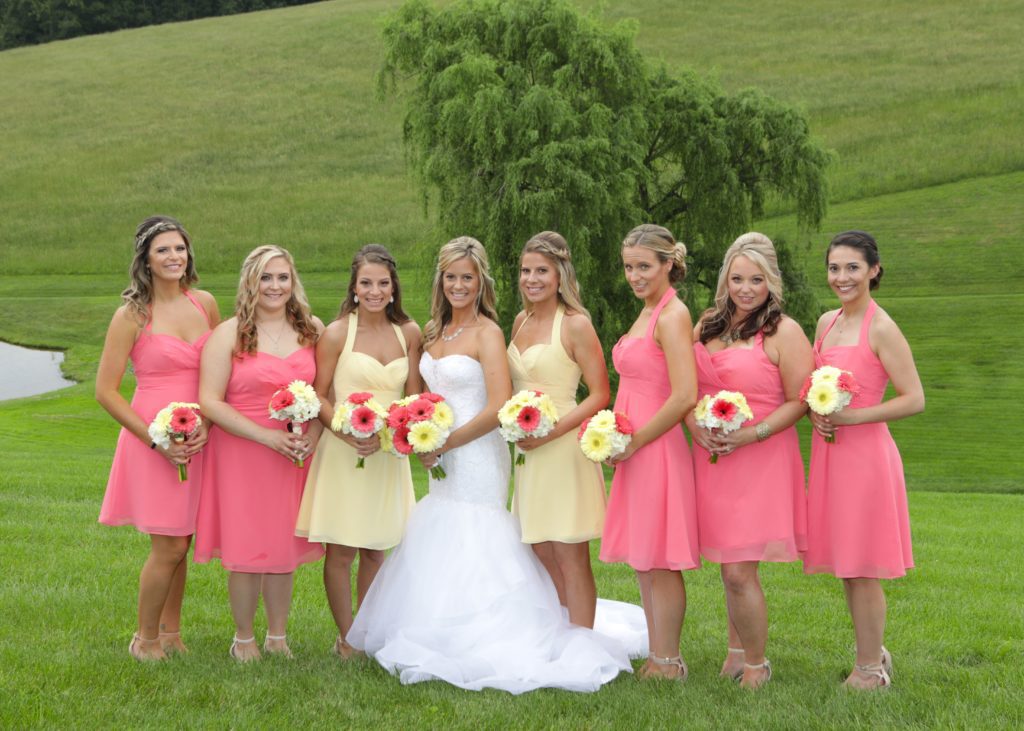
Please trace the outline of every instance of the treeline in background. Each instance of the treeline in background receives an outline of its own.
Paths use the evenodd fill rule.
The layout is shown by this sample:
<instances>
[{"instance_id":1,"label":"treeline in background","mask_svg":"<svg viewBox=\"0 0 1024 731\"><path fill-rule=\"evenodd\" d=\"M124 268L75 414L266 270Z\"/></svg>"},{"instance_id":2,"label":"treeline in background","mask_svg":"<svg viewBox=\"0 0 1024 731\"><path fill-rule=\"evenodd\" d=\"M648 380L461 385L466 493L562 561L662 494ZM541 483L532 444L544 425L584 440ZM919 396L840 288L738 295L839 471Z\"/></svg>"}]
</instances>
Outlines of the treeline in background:
<instances>
[{"instance_id":1,"label":"treeline in background","mask_svg":"<svg viewBox=\"0 0 1024 731\"><path fill-rule=\"evenodd\" d=\"M266 9L308 4L314 0L0 0L0 50L25 45L30 45L129 28L209 17L230 15Z\"/></svg>"}]
</instances>

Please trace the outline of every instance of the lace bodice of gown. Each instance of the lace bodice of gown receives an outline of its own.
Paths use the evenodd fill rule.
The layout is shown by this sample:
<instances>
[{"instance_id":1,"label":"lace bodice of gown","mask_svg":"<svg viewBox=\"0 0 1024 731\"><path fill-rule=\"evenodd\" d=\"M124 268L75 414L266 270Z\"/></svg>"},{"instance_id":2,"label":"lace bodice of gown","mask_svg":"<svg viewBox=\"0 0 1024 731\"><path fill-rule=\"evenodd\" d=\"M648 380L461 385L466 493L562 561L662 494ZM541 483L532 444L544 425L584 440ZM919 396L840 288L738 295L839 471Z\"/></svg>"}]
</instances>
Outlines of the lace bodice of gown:
<instances>
[{"instance_id":1,"label":"lace bodice of gown","mask_svg":"<svg viewBox=\"0 0 1024 731\"><path fill-rule=\"evenodd\" d=\"M507 445L496 429L469 443L445 453L441 463L448 476L440 480L430 479L429 493L437 497L490 506L504 510L507 503L510 459ZM435 359L428 353L423 353L420 370L430 390L443 396L453 410L456 429L471 420L487 405L486 385L482 367L478 361L466 355L454 354Z\"/></svg>"}]
</instances>

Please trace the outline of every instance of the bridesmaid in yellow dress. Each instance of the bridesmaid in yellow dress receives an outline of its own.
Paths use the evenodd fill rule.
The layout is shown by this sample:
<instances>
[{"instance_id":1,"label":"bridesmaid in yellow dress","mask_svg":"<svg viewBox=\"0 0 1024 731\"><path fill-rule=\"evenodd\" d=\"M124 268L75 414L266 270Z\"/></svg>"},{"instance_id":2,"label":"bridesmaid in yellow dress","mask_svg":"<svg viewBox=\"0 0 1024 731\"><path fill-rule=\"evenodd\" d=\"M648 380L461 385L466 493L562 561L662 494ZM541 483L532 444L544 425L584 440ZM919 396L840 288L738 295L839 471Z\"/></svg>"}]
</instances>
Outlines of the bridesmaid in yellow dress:
<instances>
[{"instance_id":1,"label":"bridesmaid in yellow dress","mask_svg":"<svg viewBox=\"0 0 1024 731\"><path fill-rule=\"evenodd\" d=\"M329 430L335 404L356 392L370 392L383 407L406 394L422 390L418 367L421 347L420 327L402 310L400 286L395 260L384 246L368 243L353 258L349 286L337 319L327 326L317 345L317 374L314 386L323 403L319 418L335 438L323 437L313 461L296 524L296 534L327 545L323 579L331 611L339 632L333 651L345 660L355 652L343 639L352 626L351 568L358 552L357 597L360 606L384 559L384 551L400 543L408 515L415 501L409 461L381 452L379 438L359 439ZM358 457L365 457L365 468L356 469Z\"/></svg>"},{"instance_id":2,"label":"bridesmaid in yellow dress","mask_svg":"<svg viewBox=\"0 0 1024 731\"><path fill-rule=\"evenodd\" d=\"M545 392L554 402L560 417L554 429L544 438L527 437L517 444L527 456L524 464L516 467L513 511L521 521L523 542L529 544L548 571L573 624L594 627L597 594L590 562L589 541L601 535L605 512L604 482L600 467L583 456L575 436L580 424L609 403L609 384L602 349L588 312L581 303L578 284L565 239L558 233L545 231L528 240L522 252L519 285L524 307L514 322L513 336L507 351L514 391L529 389ZM577 405L576 392L582 375L589 395Z\"/></svg>"}]
</instances>

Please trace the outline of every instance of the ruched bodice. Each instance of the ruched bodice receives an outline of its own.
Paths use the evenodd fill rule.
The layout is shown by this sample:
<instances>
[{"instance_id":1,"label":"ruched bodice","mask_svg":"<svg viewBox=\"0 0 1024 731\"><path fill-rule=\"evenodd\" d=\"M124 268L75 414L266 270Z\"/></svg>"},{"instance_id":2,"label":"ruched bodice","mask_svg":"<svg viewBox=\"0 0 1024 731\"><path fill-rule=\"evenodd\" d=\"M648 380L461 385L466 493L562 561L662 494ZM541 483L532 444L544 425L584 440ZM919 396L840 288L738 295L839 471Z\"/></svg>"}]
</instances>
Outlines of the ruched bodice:
<instances>
[{"instance_id":1,"label":"ruched bodice","mask_svg":"<svg viewBox=\"0 0 1024 731\"><path fill-rule=\"evenodd\" d=\"M510 460L507 446L496 429L468 443L444 454L442 464L449 477L439 480L430 479L430 494L440 497L467 502L492 505L504 510L507 502ZM471 420L487 406L487 392L483 370L479 362L467 355L455 354L436 359L424 352L420 367L422 376L431 390L443 396L453 411L455 421L453 431Z\"/></svg>"},{"instance_id":2,"label":"ruched bodice","mask_svg":"<svg viewBox=\"0 0 1024 731\"><path fill-rule=\"evenodd\" d=\"M561 327L565 309L559 305L554 318L549 343L539 343L520 351L514 342L509 345L507 353L514 393L523 390L537 390L549 395L560 416L575 408L575 398L581 375L581 368L567 354L561 340Z\"/></svg>"},{"instance_id":3,"label":"ruched bodice","mask_svg":"<svg viewBox=\"0 0 1024 731\"><path fill-rule=\"evenodd\" d=\"M274 393L295 380L302 380L312 384L316 371L314 350L311 345L299 349L283 358L264 352L260 352L233 357L232 370L226 390L225 401L242 414L263 426L277 425L275 428L282 428L281 422L275 422L269 418L269 403Z\"/></svg>"}]
</instances>

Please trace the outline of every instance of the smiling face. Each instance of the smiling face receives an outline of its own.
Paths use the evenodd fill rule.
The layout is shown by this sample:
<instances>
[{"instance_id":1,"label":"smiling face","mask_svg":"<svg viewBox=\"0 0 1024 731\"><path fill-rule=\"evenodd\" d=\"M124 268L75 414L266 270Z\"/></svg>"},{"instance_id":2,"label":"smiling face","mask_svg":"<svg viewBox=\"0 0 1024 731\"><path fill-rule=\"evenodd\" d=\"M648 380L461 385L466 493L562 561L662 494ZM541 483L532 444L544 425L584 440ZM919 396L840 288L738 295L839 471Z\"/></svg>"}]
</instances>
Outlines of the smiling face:
<instances>
[{"instance_id":1,"label":"smiling face","mask_svg":"<svg viewBox=\"0 0 1024 731\"><path fill-rule=\"evenodd\" d=\"M853 247L840 245L832 247L828 254L827 267L828 283L839 299L841 303L849 303L869 294L870 282L878 273L880 265L869 266L862 252Z\"/></svg>"},{"instance_id":2,"label":"smiling face","mask_svg":"<svg viewBox=\"0 0 1024 731\"><path fill-rule=\"evenodd\" d=\"M359 267L354 286L354 292L358 299L359 307L369 312L381 312L387 307L393 295L393 281L388 268L382 264L372 263L364 263Z\"/></svg>"},{"instance_id":3,"label":"smiling face","mask_svg":"<svg viewBox=\"0 0 1024 731\"><path fill-rule=\"evenodd\" d=\"M557 296L560 279L558 269L548 257L536 252L528 252L522 256L520 271L519 286L525 300L535 305Z\"/></svg>"},{"instance_id":4,"label":"smiling face","mask_svg":"<svg viewBox=\"0 0 1024 731\"><path fill-rule=\"evenodd\" d=\"M152 238L149 245L149 250L146 261L154 280L169 280L178 281L185 275L189 258L189 251L183 236L179 231L172 230L160 233Z\"/></svg>"},{"instance_id":5,"label":"smiling face","mask_svg":"<svg viewBox=\"0 0 1024 731\"><path fill-rule=\"evenodd\" d=\"M769 296L769 290L767 278L759 266L745 256L739 255L732 260L727 277L728 295L736 310L735 314L740 321L761 307L767 300Z\"/></svg>"},{"instance_id":6,"label":"smiling face","mask_svg":"<svg viewBox=\"0 0 1024 731\"><path fill-rule=\"evenodd\" d=\"M456 259L447 269L442 272L442 282L443 294L454 311L468 307L475 308L480 289L480 279L474 263L468 258Z\"/></svg>"},{"instance_id":7,"label":"smiling face","mask_svg":"<svg viewBox=\"0 0 1024 731\"><path fill-rule=\"evenodd\" d=\"M291 296L293 282L291 268L287 260L281 256L276 256L268 261L259 279L259 293L258 306L267 311L275 311L285 308Z\"/></svg>"},{"instance_id":8,"label":"smiling face","mask_svg":"<svg viewBox=\"0 0 1024 731\"><path fill-rule=\"evenodd\" d=\"M626 280L637 297L641 299L646 299L661 291L669 282L668 275L673 263L669 261L661 261L654 251L644 246L635 245L622 248L622 258Z\"/></svg>"}]
</instances>

